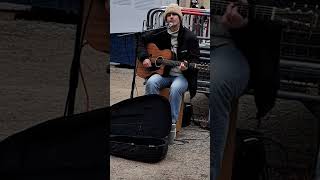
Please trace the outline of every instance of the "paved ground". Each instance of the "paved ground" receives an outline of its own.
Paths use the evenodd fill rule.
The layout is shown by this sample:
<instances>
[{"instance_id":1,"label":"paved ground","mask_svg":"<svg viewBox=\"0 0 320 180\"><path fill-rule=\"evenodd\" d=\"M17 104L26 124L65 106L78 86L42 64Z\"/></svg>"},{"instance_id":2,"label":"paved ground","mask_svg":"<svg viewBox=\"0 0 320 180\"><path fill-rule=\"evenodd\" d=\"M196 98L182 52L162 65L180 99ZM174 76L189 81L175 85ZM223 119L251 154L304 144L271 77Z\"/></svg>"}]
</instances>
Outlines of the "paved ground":
<instances>
[{"instance_id":1,"label":"paved ground","mask_svg":"<svg viewBox=\"0 0 320 180\"><path fill-rule=\"evenodd\" d=\"M285 156L283 151L274 142L266 141L268 163L272 168L273 179L288 179L288 176L295 176L296 173L299 176L309 170L312 165L313 159L316 155L316 143L318 139L316 134L318 131L318 124L316 119L302 103L297 101L278 99L275 107L266 118L262 121L260 129L257 129L257 120L254 119L256 111L252 95L246 95L240 98L238 128L256 130L263 133L267 137L283 145L285 150L288 154L288 168L283 168ZM198 126L192 126L182 130L182 136L178 139L193 139L196 137L202 140L193 140L182 146L177 144L170 146L167 158L159 164L153 165L130 161L114 157L111 158L111 175L112 179L148 179L153 176L156 179L175 179L179 177L182 179L206 179L208 170L209 142L209 138L205 138L208 132L199 128ZM111 78L110 82L111 92L111 104L121 101L130 97L131 83L133 73L133 69L124 69L111 66ZM198 94L192 101L195 113L195 118L206 121L206 116L208 105L207 98L202 94ZM143 80L137 78L135 96L144 94ZM289 174L285 178L283 174ZM282 177L278 174L282 173Z\"/></svg>"},{"instance_id":2,"label":"paved ground","mask_svg":"<svg viewBox=\"0 0 320 180\"><path fill-rule=\"evenodd\" d=\"M209 132L200 128L197 126L190 126L184 129L178 135L177 139L180 140L169 146L168 154L165 159L158 163L152 164L137 162L111 156L110 164L111 168L111 179L143 179L147 180L152 179L173 179L196 180L209 179ZM130 97L132 77L133 73L133 69L124 69L111 66L110 83L110 101L111 105ZM136 89L134 95L136 97L144 94L143 80L137 76L136 83Z\"/></svg>"},{"instance_id":3,"label":"paved ground","mask_svg":"<svg viewBox=\"0 0 320 180\"><path fill-rule=\"evenodd\" d=\"M68 90L69 76L69 71L73 56L73 50L75 42L75 26L71 25L45 22L5 19L0 19L0 80L1 84L0 93L0 100L1 104L0 109L1 114L0 121L0 140L14 133L44 121L58 117L63 115ZM105 69L108 56L95 50L88 46L83 49L81 58L82 64L82 69L86 85L88 89L90 109L94 109L106 106L109 102L106 90L108 79ZM75 112L82 112L86 111L86 99L82 82L80 80L76 101Z\"/></svg>"}]
</instances>

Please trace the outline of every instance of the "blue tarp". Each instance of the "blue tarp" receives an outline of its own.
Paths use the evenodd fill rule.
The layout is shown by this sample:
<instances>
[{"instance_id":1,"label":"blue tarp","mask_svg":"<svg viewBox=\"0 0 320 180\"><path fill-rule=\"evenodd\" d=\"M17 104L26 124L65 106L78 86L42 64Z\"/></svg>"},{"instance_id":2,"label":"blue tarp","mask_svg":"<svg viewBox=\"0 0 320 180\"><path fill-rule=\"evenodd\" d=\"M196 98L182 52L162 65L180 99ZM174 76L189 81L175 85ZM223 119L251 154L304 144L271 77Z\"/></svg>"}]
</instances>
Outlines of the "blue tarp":
<instances>
[{"instance_id":1,"label":"blue tarp","mask_svg":"<svg viewBox=\"0 0 320 180\"><path fill-rule=\"evenodd\" d=\"M116 33L112 33L111 35L110 33L111 43L110 58L110 62L114 62L122 64L134 66L135 64L135 60L136 54L135 49L136 51L136 38L135 34L126 34Z\"/></svg>"}]
</instances>

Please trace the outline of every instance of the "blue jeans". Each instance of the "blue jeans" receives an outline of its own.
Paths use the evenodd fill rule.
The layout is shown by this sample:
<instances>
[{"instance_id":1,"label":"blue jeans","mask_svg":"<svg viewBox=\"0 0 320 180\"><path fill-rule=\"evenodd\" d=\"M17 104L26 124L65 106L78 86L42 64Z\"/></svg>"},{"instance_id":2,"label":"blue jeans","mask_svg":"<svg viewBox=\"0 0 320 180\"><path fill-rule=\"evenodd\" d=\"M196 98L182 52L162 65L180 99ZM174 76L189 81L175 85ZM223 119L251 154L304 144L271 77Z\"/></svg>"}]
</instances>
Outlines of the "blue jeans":
<instances>
[{"instance_id":1,"label":"blue jeans","mask_svg":"<svg viewBox=\"0 0 320 180\"><path fill-rule=\"evenodd\" d=\"M211 180L216 180L220 172L225 147L227 138L229 123L229 114L231 110L231 104L232 100L241 96L246 89L249 80L250 72L249 66L246 59L240 51L230 43L219 47L211 48L211 59L210 90L210 101L209 99L210 112L209 120L210 126L210 153L210 174Z\"/></svg>"},{"instance_id":2,"label":"blue jeans","mask_svg":"<svg viewBox=\"0 0 320 180\"><path fill-rule=\"evenodd\" d=\"M147 80L146 87L146 94L159 94L160 90L164 88L170 87L170 91L169 100L171 108L172 119L172 123L175 124L177 123L182 97L182 95L187 91L188 87L188 82L184 76L183 75L179 76L172 76L164 77L158 74L154 74Z\"/></svg>"}]
</instances>

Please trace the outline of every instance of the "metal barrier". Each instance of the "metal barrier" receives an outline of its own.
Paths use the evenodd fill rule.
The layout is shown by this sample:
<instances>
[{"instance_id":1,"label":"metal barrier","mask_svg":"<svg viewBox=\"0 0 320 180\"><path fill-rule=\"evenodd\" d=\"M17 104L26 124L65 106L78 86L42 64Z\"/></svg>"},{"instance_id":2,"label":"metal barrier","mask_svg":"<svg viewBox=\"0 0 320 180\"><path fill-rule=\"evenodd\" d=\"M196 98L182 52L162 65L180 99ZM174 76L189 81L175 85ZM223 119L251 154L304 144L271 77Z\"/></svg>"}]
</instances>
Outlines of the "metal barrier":
<instances>
[{"instance_id":1,"label":"metal barrier","mask_svg":"<svg viewBox=\"0 0 320 180\"><path fill-rule=\"evenodd\" d=\"M320 29L304 30L294 29L290 27L287 27L283 29L280 42L280 74L281 78L280 89L281 90L278 94L279 97L304 101L315 101L320 102L320 51Z\"/></svg>"},{"instance_id":2,"label":"metal barrier","mask_svg":"<svg viewBox=\"0 0 320 180\"><path fill-rule=\"evenodd\" d=\"M291 59L297 61L309 62L313 62L320 63L320 30L313 30L309 31L305 30L294 30L287 28L282 31L282 36L280 44L281 46L280 53L282 59Z\"/></svg>"}]
</instances>

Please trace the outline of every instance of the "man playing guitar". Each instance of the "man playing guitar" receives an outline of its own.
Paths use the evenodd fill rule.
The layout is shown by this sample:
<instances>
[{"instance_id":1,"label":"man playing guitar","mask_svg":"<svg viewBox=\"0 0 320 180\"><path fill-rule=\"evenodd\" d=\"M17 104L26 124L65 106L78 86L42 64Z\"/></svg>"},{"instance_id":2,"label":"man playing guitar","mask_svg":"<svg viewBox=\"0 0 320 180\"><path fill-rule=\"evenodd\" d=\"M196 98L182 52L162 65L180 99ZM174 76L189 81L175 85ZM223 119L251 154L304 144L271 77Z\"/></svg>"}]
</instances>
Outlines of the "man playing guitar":
<instances>
[{"instance_id":1,"label":"man playing guitar","mask_svg":"<svg viewBox=\"0 0 320 180\"><path fill-rule=\"evenodd\" d=\"M149 54L150 50L148 52L147 45L153 42L160 50L171 49L174 61L180 61L179 66L164 66L164 75L154 74L149 77L146 83L146 88L145 90L146 94L159 94L160 90L167 87L170 87L170 92L169 99L171 107L172 119L172 130L175 130L175 125L177 121L183 94L189 89L191 98L195 96L196 92L197 80L196 75L197 71L192 67L187 65L187 63L197 63L200 55L199 45L196 36L188 29L182 26L182 15L181 8L176 4L170 4L166 9L163 15L165 22L168 24L167 29L161 29L146 33L141 36L141 40L138 47L138 60L143 63L143 68L151 68L152 66L150 59L151 54Z\"/></svg>"}]
</instances>

